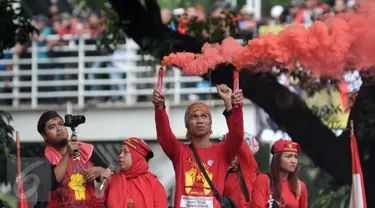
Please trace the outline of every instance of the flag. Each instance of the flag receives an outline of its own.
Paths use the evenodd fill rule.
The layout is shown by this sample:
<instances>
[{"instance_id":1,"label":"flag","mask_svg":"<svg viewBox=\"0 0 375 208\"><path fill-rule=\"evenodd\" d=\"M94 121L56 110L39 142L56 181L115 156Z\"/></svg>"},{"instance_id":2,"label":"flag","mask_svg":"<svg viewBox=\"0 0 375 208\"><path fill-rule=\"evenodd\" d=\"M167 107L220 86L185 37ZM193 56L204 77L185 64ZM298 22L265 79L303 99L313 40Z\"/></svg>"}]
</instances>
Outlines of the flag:
<instances>
[{"instance_id":1,"label":"flag","mask_svg":"<svg viewBox=\"0 0 375 208\"><path fill-rule=\"evenodd\" d=\"M352 184L350 202L349 208L367 208L365 191L362 170L359 158L356 138L354 134L353 128L353 124L351 124L352 126L352 130L350 138L351 140L352 165Z\"/></svg>"},{"instance_id":2,"label":"flag","mask_svg":"<svg viewBox=\"0 0 375 208\"><path fill-rule=\"evenodd\" d=\"M18 208L30 208L28 203L27 201L26 194L25 194L23 182L21 177L19 174L18 181Z\"/></svg>"},{"instance_id":3,"label":"flag","mask_svg":"<svg viewBox=\"0 0 375 208\"><path fill-rule=\"evenodd\" d=\"M17 178L18 190L17 188L18 194L18 208L30 208L29 204L28 204L25 192L21 174L21 167L20 144L20 140L19 133L17 130L16 135L16 139L17 157Z\"/></svg>"}]
</instances>

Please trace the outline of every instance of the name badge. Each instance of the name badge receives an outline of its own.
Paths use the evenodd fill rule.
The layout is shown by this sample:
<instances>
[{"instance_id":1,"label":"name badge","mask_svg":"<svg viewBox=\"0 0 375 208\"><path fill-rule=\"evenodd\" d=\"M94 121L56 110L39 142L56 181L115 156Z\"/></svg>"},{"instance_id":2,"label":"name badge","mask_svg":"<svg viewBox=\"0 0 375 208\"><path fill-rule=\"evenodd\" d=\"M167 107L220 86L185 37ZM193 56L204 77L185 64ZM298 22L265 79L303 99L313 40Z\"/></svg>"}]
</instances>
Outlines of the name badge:
<instances>
[{"instance_id":1,"label":"name badge","mask_svg":"<svg viewBox=\"0 0 375 208\"><path fill-rule=\"evenodd\" d=\"M191 196L184 196L184 194L181 198L181 200L180 207L187 208L214 208L214 199L213 197L209 197Z\"/></svg>"}]
</instances>

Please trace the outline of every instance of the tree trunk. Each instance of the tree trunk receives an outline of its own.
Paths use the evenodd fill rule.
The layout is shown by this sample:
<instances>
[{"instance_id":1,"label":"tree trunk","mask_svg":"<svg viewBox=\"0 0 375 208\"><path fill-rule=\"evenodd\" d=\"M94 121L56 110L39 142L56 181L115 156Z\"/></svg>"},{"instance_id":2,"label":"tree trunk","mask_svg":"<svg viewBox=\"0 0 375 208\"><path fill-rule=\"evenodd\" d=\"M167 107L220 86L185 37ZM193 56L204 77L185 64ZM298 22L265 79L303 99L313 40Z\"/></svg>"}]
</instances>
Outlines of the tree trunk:
<instances>
[{"instance_id":1,"label":"tree trunk","mask_svg":"<svg viewBox=\"0 0 375 208\"><path fill-rule=\"evenodd\" d=\"M375 207L375 198L373 197L375 193L375 181L371 178L375 176L375 161L374 163L375 148L375 88L373 80L372 81L373 77L362 77L363 83L359 91L355 102L351 109L349 120L353 120L354 124L355 134L357 139L362 168L363 169L365 186L368 207ZM367 81L371 80L370 82Z\"/></svg>"}]
</instances>

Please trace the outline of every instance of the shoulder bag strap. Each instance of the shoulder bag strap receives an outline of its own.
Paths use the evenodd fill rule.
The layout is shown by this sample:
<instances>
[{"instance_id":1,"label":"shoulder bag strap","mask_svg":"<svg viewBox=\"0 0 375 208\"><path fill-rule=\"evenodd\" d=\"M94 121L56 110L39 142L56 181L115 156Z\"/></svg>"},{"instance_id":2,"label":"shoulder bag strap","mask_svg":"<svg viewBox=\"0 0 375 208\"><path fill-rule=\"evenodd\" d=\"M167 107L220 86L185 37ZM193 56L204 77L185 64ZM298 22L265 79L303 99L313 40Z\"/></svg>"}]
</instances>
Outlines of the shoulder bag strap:
<instances>
[{"instance_id":1,"label":"shoulder bag strap","mask_svg":"<svg viewBox=\"0 0 375 208\"><path fill-rule=\"evenodd\" d=\"M238 167L237 173L240 186L244 195L246 202L249 202L250 200L250 196L245 182L243 177L242 172L240 167Z\"/></svg>"},{"instance_id":2,"label":"shoulder bag strap","mask_svg":"<svg viewBox=\"0 0 375 208\"><path fill-rule=\"evenodd\" d=\"M226 171L226 176L225 181L226 181L230 173L230 169L228 169L227 173Z\"/></svg>"},{"instance_id":3,"label":"shoulder bag strap","mask_svg":"<svg viewBox=\"0 0 375 208\"><path fill-rule=\"evenodd\" d=\"M212 190L214 195L218 201L221 201L221 197L222 198L214 186L207 173L201 162L201 161L193 145L191 143L189 146L191 149L194 155L196 161L199 167L205 178L210 186L211 190Z\"/></svg>"}]
</instances>

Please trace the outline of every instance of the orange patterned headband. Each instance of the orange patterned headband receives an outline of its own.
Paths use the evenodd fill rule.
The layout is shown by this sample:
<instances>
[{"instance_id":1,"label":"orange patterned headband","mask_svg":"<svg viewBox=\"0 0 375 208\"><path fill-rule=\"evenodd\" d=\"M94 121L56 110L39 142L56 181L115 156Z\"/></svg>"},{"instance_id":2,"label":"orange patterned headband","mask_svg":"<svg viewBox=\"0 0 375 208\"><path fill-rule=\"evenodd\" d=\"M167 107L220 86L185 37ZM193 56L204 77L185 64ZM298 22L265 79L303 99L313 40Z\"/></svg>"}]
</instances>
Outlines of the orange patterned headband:
<instances>
[{"instance_id":1,"label":"orange patterned headband","mask_svg":"<svg viewBox=\"0 0 375 208\"><path fill-rule=\"evenodd\" d=\"M211 113L208 106L202 102L196 102L198 103L194 103L189 106L188 107L185 112L185 116L184 121L185 121L185 125L186 127L190 116L190 115L197 111L202 111L209 114L210 116L211 114Z\"/></svg>"}]
</instances>

